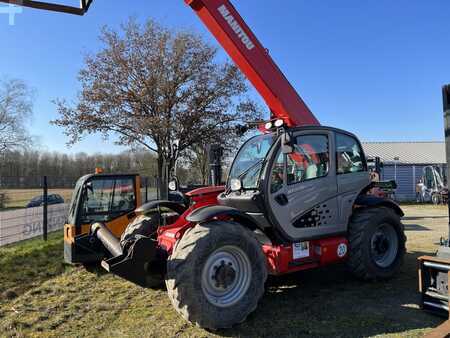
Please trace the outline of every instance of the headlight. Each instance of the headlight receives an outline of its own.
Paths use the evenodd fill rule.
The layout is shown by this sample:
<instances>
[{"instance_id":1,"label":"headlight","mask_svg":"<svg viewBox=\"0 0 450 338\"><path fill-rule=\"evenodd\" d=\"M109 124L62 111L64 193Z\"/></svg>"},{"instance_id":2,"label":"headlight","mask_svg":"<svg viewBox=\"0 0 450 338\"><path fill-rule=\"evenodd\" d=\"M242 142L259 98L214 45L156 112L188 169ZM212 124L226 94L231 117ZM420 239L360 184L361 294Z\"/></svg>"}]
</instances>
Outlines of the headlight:
<instances>
[{"instance_id":1,"label":"headlight","mask_svg":"<svg viewBox=\"0 0 450 338\"><path fill-rule=\"evenodd\" d=\"M178 186L177 181L173 180L169 182L168 187L169 191L176 191L178 190Z\"/></svg>"},{"instance_id":2,"label":"headlight","mask_svg":"<svg viewBox=\"0 0 450 338\"><path fill-rule=\"evenodd\" d=\"M277 127L278 128L284 125L284 121L281 119L277 119L279 120L276 120L274 124L276 128Z\"/></svg>"},{"instance_id":3,"label":"headlight","mask_svg":"<svg viewBox=\"0 0 450 338\"><path fill-rule=\"evenodd\" d=\"M272 122L267 122L265 125L265 129L268 130L270 130L273 126Z\"/></svg>"}]
</instances>

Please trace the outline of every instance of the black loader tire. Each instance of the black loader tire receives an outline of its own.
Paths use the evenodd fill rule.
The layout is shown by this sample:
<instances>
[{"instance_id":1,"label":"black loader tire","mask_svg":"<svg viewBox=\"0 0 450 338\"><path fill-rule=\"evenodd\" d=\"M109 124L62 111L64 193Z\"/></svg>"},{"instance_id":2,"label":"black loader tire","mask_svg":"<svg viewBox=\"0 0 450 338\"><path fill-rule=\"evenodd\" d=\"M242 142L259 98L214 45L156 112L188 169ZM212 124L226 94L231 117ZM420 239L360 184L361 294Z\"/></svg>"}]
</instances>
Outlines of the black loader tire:
<instances>
[{"instance_id":1,"label":"black loader tire","mask_svg":"<svg viewBox=\"0 0 450 338\"><path fill-rule=\"evenodd\" d=\"M121 236L120 241L121 246L125 249L136 240L140 236L150 237L154 237L158 227L164 218L168 225L169 224L175 221L179 215L174 212L168 212L160 213L155 211L149 214L137 216L127 227Z\"/></svg>"},{"instance_id":2,"label":"black loader tire","mask_svg":"<svg viewBox=\"0 0 450 338\"><path fill-rule=\"evenodd\" d=\"M136 240L143 236L152 238L156 240L156 233L162 217L169 219L173 219L179 216L177 213L163 213L160 215L157 211L144 215L139 215L130 223L122 234L120 239L120 243L126 255L132 244L134 244ZM166 271L165 258L163 259L158 256L153 260L147 264L146 263L145 269L147 273L146 280L146 287L153 288L159 288L164 286L164 278Z\"/></svg>"},{"instance_id":3,"label":"black loader tire","mask_svg":"<svg viewBox=\"0 0 450 338\"><path fill-rule=\"evenodd\" d=\"M356 211L352 217L349 226L349 255L347 264L352 273L358 278L364 280L379 280L388 279L394 276L399 270L402 264L406 249L405 247L406 237L404 233L404 227L400 220L400 216L393 210L387 207L374 207L370 208L366 208ZM394 227L398 245L398 248L394 259L387 267L381 267L376 263L372 253L371 245L371 241L379 226L384 224Z\"/></svg>"},{"instance_id":4,"label":"black loader tire","mask_svg":"<svg viewBox=\"0 0 450 338\"><path fill-rule=\"evenodd\" d=\"M155 214L150 216L142 215L138 216L131 222L130 222L125 230L122 234L120 239L120 243L123 248L125 248L137 239L136 236L143 236L150 237L157 227L158 221L158 216L155 212Z\"/></svg>"},{"instance_id":5,"label":"black loader tire","mask_svg":"<svg viewBox=\"0 0 450 338\"><path fill-rule=\"evenodd\" d=\"M166 285L169 297L177 312L181 314L183 318L203 328L212 329L229 328L244 321L250 313L256 309L258 302L264 293L264 287L267 276L266 260L261 247L251 231L237 223L229 221L214 221L203 224L199 224L188 230L176 244L167 264L167 270ZM250 264L251 277L246 291L242 291L239 300L224 307L220 307L208 300L204 286L204 278L202 274L207 268L207 263L217 252L230 246L239 248L246 256ZM249 275L249 273L244 273L240 275Z\"/></svg>"}]
</instances>

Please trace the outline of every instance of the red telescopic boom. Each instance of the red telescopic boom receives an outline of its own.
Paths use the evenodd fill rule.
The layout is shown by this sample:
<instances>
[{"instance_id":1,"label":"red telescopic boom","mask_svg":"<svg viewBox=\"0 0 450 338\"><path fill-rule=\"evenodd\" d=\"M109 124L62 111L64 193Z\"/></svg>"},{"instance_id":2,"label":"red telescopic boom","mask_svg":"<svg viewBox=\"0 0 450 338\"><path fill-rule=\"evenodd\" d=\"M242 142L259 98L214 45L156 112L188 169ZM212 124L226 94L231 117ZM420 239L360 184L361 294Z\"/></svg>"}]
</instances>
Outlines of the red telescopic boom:
<instances>
[{"instance_id":1,"label":"red telescopic boom","mask_svg":"<svg viewBox=\"0 0 450 338\"><path fill-rule=\"evenodd\" d=\"M283 119L288 126L319 125L318 121L275 63L267 51L258 40L231 3L227 0L184 0L197 14L206 26L261 95L270 109L274 117Z\"/></svg>"}]
</instances>

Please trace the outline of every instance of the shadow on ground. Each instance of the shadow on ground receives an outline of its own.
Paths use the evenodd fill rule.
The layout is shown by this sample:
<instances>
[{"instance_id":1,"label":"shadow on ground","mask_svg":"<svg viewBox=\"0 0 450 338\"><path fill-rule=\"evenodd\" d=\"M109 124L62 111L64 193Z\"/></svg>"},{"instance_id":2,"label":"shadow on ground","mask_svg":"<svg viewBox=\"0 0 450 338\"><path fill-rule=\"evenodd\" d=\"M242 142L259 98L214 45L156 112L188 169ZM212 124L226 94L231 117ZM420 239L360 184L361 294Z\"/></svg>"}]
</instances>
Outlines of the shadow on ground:
<instances>
[{"instance_id":1,"label":"shadow on ground","mask_svg":"<svg viewBox=\"0 0 450 338\"><path fill-rule=\"evenodd\" d=\"M234 329L221 331L220 335L231 336L318 336L363 337L381 334L394 333L400 333L411 330L419 330L435 327L443 320L420 310L418 305L419 295L417 290L416 265L417 257L426 253L415 252L405 255L405 262L400 275L391 281L366 283L355 280L347 271L345 266L341 265L315 270L302 272L282 277L270 278L266 286L267 291L255 312L240 326Z\"/></svg>"},{"instance_id":2,"label":"shadow on ground","mask_svg":"<svg viewBox=\"0 0 450 338\"><path fill-rule=\"evenodd\" d=\"M417 224L404 224L404 227L406 231L431 231L431 229L425 226Z\"/></svg>"},{"instance_id":3,"label":"shadow on ground","mask_svg":"<svg viewBox=\"0 0 450 338\"><path fill-rule=\"evenodd\" d=\"M449 217L445 215L444 215L440 216L407 216L403 217L402 220L407 221L413 221L427 219L445 219Z\"/></svg>"}]
</instances>

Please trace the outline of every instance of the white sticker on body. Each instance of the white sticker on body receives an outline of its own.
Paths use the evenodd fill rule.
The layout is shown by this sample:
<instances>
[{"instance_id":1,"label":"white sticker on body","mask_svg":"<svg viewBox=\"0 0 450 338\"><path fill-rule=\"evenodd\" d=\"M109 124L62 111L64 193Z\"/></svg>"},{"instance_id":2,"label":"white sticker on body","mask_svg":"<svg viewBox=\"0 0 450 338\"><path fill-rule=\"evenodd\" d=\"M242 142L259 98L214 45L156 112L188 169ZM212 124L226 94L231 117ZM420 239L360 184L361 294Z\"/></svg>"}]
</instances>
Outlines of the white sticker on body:
<instances>
[{"instance_id":1,"label":"white sticker on body","mask_svg":"<svg viewBox=\"0 0 450 338\"><path fill-rule=\"evenodd\" d=\"M301 242L297 243L293 243L293 247L292 245L293 251L293 258L294 260L302 258L309 257L309 242Z\"/></svg>"},{"instance_id":2,"label":"white sticker on body","mask_svg":"<svg viewBox=\"0 0 450 338\"><path fill-rule=\"evenodd\" d=\"M337 249L337 254L339 258L340 258L344 257L347 253L347 245L344 243L340 243Z\"/></svg>"}]
</instances>

